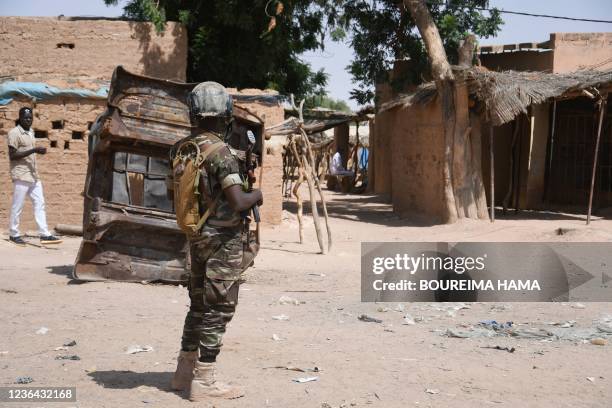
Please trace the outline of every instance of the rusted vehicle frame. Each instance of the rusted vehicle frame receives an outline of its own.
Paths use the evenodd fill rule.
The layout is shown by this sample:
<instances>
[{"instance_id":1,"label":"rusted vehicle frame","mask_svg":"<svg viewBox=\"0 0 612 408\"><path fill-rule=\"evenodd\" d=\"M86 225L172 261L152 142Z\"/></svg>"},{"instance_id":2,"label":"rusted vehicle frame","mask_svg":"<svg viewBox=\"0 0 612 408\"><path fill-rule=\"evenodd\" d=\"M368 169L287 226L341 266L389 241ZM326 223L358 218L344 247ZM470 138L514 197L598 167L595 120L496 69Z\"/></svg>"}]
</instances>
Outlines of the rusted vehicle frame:
<instances>
[{"instance_id":1,"label":"rusted vehicle frame","mask_svg":"<svg viewBox=\"0 0 612 408\"><path fill-rule=\"evenodd\" d=\"M89 160L84 192L83 237L73 271L73 277L80 280L154 281L176 283L185 282L189 268L189 258L185 236L177 226L171 198L161 195L161 182L165 186L165 174L170 171L167 162L170 148L177 141L191 134L187 104L187 95L196 84L179 83L132 74L119 66L114 71L109 93L107 109L97 119L91 129L89 139ZM238 107L235 111L235 119L261 136L264 126L258 118Z\"/></svg>"}]
</instances>

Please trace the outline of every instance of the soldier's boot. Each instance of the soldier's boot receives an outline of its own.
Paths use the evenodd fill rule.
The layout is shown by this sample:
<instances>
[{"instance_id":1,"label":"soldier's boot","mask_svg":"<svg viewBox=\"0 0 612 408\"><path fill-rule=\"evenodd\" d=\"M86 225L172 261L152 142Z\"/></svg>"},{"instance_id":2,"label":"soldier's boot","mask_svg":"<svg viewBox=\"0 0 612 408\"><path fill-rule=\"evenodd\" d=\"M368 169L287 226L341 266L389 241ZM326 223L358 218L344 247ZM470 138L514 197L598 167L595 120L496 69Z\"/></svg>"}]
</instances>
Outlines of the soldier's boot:
<instances>
[{"instance_id":1,"label":"soldier's boot","mask_svg":"<svg viewBox=\"0 0 612 408\"><path fill-rule=\"evenodd\" d=\"M191 383L189 398L191 402L201 402L211 398L235 399L244 396L244 392L240 388L223 383L216 380L216 363L205 363L197 361L195 365L194 373L194 377Z\"/></svg>"},{"instance_id":2,"label":"soldier's boot","mask_svg":"<svg viewBox=\"0 0 612 408\"><path fill-rule=\"evenodd\" d=\"M190 385L193 378L193 371L200 352L196 351L189 352L181 350L177 359L177 368L171 383L171 389L179 391L186 390Z\"/></svg>"}]
</instances>

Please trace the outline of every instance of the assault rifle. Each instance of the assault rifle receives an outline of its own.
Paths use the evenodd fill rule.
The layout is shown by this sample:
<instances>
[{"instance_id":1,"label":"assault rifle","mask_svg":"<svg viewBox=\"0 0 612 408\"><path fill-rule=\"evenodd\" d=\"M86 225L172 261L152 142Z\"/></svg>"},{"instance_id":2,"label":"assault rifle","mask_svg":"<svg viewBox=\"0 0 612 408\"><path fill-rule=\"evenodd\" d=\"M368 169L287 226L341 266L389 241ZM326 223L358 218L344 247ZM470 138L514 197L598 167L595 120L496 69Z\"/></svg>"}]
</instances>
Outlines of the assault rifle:
<instances>
[{"instance_id":1,"label":"assault rifle","mask_svg":"<svg viewBox=\"0 0 612 408\"><path fill-rule=\"evenodd\" d=\"M257 164L255 160L253 160L253 151L256 145L256 139L254 134L250 129L247 132L248 147L245 156L246 166L248 185L248 192L253 192L253 185L256 181L255 171ZM252 208L253 217L256 223L260 223L260 216L258 204L254 204ZM246 217L246 214L242 215Z\"/></svg>"}]
</instances>

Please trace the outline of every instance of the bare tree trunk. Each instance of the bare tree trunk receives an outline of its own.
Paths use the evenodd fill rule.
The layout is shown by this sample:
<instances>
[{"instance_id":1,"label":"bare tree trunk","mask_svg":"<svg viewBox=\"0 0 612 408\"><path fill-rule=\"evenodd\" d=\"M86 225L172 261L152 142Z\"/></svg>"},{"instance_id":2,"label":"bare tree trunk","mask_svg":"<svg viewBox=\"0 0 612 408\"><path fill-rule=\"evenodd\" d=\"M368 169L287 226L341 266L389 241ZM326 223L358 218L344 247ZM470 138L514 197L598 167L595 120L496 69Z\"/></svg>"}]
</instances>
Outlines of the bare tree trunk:
<instances>
[{"instance_id":1,"label":"bare tree trunk","mask_svg":"<svg viewBox=\"0 0 612 408\"><path fill-rule=\"evenodd\" d=\"M446 210L442 220L447 223L454 223L458 219L452 180L452 169L455 125L454 76L446 55L440 35L424 0L404 0L404 5L409 9L426 46L431 66L431 72L436 84L438 94L441 99L445 138L443 174L444 202Z\"/></svg>"},{"instance_id":2,"label":"bare tree trunk","mask_svg":"<svg viewBox=\"0 0 612 408\"><path fill-rule=\"evenodd\" d=\"M435 81L450 80L454 80L454 76L447 58L440 35L436 26L426 5L425 0L404 0L404 4L410 12L424 41L430 61L432 74Z\"/></svg>"},{"instance_id":3,"label":"bare tree trunk","mask_svg":"<svg viewBox=\"0 0 612 408\"><path fill-rule=\"evenodd\" d=\"M472 34L468 34L462 42L458 51L458 65L464 67L471 67L474 59L474 53L476 42L476 37Z\"/></svg>"},{"instance_id":4,"label":"bare tree trunk","mask_svg":"<svg viewBox=\"0 0 612 408\"><path fill-rule=\"evenodd\" d=\"M479 158L474 153L480 154L480 141L478 137L474 140L470 135L478 131L470 123L469 109L467 108L468 96L465 86L457 83L444 49L441 37L424 0L403 0L403 4L410 11L427 49L432 75L435 82L442 111L442 118L444 128L443 196L445 211L442 215L444 223L454 223L461 217L480 218L483 214L484 189L480 175L482 171ZM467 68L472 65L475 45L475 36L467 35L459 51L459 63Z\"/></svg>"}]
</instances>

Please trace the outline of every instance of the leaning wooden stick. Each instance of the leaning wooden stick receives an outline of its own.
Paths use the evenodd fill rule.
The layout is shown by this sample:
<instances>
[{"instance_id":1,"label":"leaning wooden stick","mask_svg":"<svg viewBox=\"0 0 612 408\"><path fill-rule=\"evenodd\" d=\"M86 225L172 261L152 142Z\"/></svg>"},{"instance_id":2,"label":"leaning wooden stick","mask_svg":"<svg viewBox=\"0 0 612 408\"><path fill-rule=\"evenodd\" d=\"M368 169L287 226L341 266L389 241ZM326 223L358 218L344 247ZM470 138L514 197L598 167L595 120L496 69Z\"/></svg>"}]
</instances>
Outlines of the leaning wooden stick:
<instances>
[{"instance_id":1,"label":"leaning wooden stick","mask_svg":"<svg viewBox=\"0 0 612 408\"><path fill-rule=\"evenodd\" d=\"M332 245L332 236L330 227L329 222L329 218L327 210L325 198L321 188L319 179L315 174L315 184L321 200L326 227L328 242L328 251L331 251ZM313 154L310 143L308 139L307 135L304 130L300 128L302 135L302 137L305 141L308 153L312 162L313 160Z\"/></svg>"},{"instance_id":2,"label":"leaning wooden stick","mask_svg":"<svg viewBox=\"0 0 612 408\"><path fill-rule=\"evenodd\" d=\"M307 145L302 150L302 159L304 166L304 170L306 181L308 186L311 205L311 209L313 220L318 242L322 253L324 254L327 252L324 244L321 229L319 216L318 211L317 202L314 190L315 190L313 178L313 170L309 162L307 154Z\"/></svg>"},{"instance_id":3,"label":"leaning wooden stick","mask_svg":"<svg viewBox=\"0 0 612 408\"><path fill-rule=\"evenodd\" d=\"M298 167L298 178L292 189L293 194L296 198L297 204L297 216L299 227L299 234L300 244L304 243L303 242L303 202L301 196L299 192L299 188L304 180L304 170L298 155L293 137L289 142L289 147L292 153L295 158L296 163Z\"/></svg>"}]
</instances>

